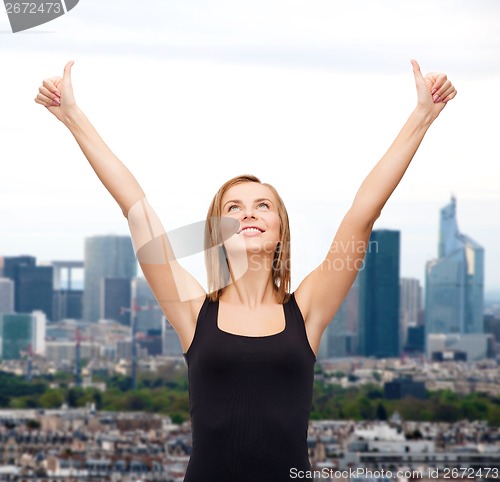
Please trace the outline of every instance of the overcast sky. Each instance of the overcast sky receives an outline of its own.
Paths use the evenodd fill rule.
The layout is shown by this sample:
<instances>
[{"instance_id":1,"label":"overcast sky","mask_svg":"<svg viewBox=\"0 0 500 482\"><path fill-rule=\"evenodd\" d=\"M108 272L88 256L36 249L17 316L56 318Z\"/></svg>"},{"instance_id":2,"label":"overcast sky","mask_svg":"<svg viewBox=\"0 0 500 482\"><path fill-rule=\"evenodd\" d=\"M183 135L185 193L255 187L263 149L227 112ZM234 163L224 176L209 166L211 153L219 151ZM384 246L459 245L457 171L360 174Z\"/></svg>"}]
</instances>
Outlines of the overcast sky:
<instances>
[{"instance_id":1,"label":"overcast sky","mask_svg":"<svg viewBox=\"0 0 500 482\"><path fill-rule=\"evenodd\" d=\"M128 226L117 205L98 181L68 130L33 99L43 78L61 74L66 61L74 59L73 78L76 99L110 147L135 174L167 229L174 229L203 219L213 194L224 181L237 174L252 173L276 187L288 206L292 229L292 289L322 259L361 182L390 145L415 105L416 96L410 58L417 58L423 71L445 71L459 91L431 128L407 172L374 227L401 230L401 275L424 280L425 262L437 255L439 209L456 196L459 228L485 247L487 290L500 290L500 158L498 113L500 106L500 1L283 0L209 1L150 0L146 2L82 0L69 14L34 29L12 35L5 11L0 12L1 93L0 255L34 254L41 261L83 258L83 237L98 234L128 234ZM202 257L194 257L184 263L204 283Z\"/></svg>"}]
</instances>

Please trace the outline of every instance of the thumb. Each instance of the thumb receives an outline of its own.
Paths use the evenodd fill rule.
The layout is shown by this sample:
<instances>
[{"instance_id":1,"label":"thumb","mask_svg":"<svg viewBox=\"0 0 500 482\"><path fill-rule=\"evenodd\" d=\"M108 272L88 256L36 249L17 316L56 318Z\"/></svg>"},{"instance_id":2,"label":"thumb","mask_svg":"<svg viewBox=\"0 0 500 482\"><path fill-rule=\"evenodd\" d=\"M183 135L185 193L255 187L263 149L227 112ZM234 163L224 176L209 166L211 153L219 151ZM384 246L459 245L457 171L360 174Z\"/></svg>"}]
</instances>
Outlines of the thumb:
<instances>
[{"instance_id":1,"label":"thumb","mask_svg":"<svg viewBox=\"0 0 500 482\"><path fill-rule=\"evenodd\" d=\"M413 71L415 79L415 81L417 84L417 85L424 81L424 78L421 72L420 67L417 61L413 59L411 59L411 63L413 67Z\"/></svg>"},{"instance_id":2,"label":"thumb","mask_svg":"<svg viewBox=\"0 0 500 482\"><path fill-rule=\"evenodd\" d=\"M63 79L64 82L69 82L67 83L71 84L71 69L74 63L73 59L72 61L69 61L64 68Z\"/></svg>"}]
</instances>

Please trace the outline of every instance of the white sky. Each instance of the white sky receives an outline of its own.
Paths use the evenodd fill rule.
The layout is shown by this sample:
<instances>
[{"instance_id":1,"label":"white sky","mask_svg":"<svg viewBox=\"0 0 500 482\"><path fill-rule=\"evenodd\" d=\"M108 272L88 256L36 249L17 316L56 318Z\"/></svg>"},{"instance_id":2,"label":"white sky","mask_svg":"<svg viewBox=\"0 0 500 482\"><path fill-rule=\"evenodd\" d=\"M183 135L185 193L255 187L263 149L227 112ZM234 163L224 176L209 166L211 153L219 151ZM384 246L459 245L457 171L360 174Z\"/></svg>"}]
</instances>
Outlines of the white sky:
<instances>
[{"instance_id":1,"label":"white sky","mask_svg":"<svg viewBox=\"0 0 500 482\"><path fill-rule=\"evenodd\" d=\"M459 228L486 248L486 290L500 290L500 158L498 118L500 103L500 1L291 0L209 1L151 0L147 2L83 0L65 16L24 33L12 34L5 11L0 12L1 110L0 255L34 254L41 261L83 258L83 237L96 234L128 234L127 223L114 201L100 184L68 130L33 100L43 78L61 74L66 61L74 59L73 80L77 101L108 144L137 177L168 230L203 219L214 191L229 177L249 172L274 185L286 202L292 222L292 288L321 261L362 180L387 149L414 107L416 97L410 59L416 57L424 71L446 71L459 93L432 126L406 174L374 227L402 231L401 275L424 279L425 261L437 255L439 209L456 194ZM199 280L205 282L201 256L185 262Z\"/></svg>"}]
</instances>

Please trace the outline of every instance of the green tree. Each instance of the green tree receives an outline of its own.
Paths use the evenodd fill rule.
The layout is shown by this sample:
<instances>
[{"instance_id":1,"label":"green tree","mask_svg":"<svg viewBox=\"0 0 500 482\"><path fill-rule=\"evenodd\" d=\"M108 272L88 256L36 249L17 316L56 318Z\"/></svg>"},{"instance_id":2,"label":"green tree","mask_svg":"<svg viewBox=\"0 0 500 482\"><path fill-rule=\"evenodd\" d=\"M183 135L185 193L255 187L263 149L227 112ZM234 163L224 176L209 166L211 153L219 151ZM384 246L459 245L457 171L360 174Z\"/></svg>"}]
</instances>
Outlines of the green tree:
<instances>
[{"instance_id":1,"label":"green tree","mask_svg":"<svg viewBox=\"0 0 500 482\"><path fill-rule=\"evenodd\" d=\"M453 422L457 422L460 418L460 409L455 404L449 403L442 403L437 406L434 413L434 421Z\"/></svg>"},{"instance_id":2,"label":"green tree","mask_svg":"<svg viewBox=\"0 0 500 482\"><path fill-rule=\"evenodd\" d=\"M49 389L40 397L39 402L42 408L60 408L63 404L65 399L63 390L58 389Z\"/></svg>"},{"instance_id":3,"label":"green tree","mask_svg":"<svg viewBox=\"0 0 500 482\"><path fill-rule=\"evenodd\" d=\"M361 396L358 400L359 413L360 417L364 420L373 420L375 417L375 411L369 399L365 396Z\"/></svg>"},{"instance_id":4,"label":"green tree","mask_svg":"<svg viewBox=\"0 0 500 482\"><path fill-rule=\"evenodd\" d=\"M171 417L172 423L177 424L182 424L185 420L185 416L181 414L177 413L174 413L170 415Z\"/></svg>"},{"instance_id":5,"label":"green tree","mask_svg":"<svg viewBox=\"0 0 500 482\"><path fill-rule=\"evenodd\" d=\"M127 411L147 411L151 404L151 397L144 393L130 392L125 395L125 406Z\"/></svg>"}]
</instances>

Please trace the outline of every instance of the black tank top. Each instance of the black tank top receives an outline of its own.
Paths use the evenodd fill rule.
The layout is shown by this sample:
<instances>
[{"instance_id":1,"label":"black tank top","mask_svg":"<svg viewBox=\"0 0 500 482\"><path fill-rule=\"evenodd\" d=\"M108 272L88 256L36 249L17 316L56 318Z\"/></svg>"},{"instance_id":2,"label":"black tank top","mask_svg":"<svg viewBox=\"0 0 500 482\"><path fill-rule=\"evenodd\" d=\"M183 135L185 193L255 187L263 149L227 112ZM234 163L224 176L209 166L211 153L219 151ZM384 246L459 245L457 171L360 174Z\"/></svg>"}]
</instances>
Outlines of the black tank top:
<instances>
[{"instance_id":1,"label":"black tank top","mask_svg":"<svg viewBox=\"0 0 500 482\"><path fill-rule=\"evenodd\" d=\"M258 337L233 334L220 330L217 323L219 303L206 299L200 311L192 343L184 355L188 366L190 415L192 424L192 451L183 482L283 482L297 479L289 476L299 470L311 470L307 444L307 432L312 403L315 357L307 338L303 318L293 294L283 306L286 324L284 330L276 334Z\"/></svg>"}]
</instances>

